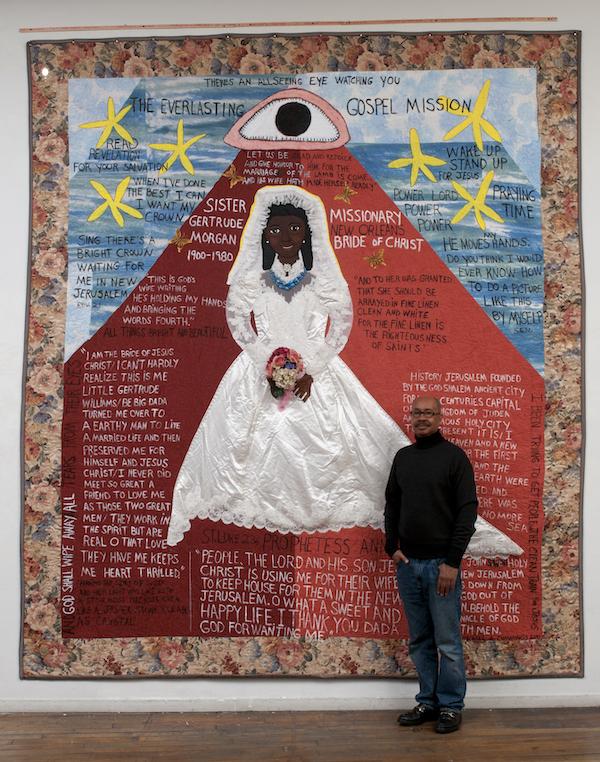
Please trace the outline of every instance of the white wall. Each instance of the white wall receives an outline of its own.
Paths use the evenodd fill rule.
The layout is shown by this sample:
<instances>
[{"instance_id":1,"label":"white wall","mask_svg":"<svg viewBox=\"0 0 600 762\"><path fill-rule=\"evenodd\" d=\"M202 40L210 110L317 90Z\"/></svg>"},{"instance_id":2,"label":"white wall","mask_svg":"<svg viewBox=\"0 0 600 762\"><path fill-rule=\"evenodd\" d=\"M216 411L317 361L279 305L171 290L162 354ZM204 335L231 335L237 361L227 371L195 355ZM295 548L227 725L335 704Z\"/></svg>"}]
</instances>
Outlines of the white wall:
<instances>
[{"instance_id":1,"label":"white wall","mask_svg":"<svg viewBox=\"0 0 600 762\"><path fill-rule=\"evenodd\" d=\"M507 0L499 7L466 0L426 0L402 5L395 0L372 0L368 3L312 0L294 4L261 0L203 4L193 0L106 0L102 3L62 0L0 0L0 76L2 100L0 123L0 153L3 165L0 199L4 225L0 309L0 420L3 426L0 456L1 507L4 531L0 539L0 711L135 710L196 710L389 708L411 703L415 684L406 681L358 680L245 679L146 681L22 681L18 680L20 600L19 582L20 466L19 451L23 333L25 312L29 206L28 103L25 44L28 39L65 39L65 33L19 34L19 27L73 25L140 24L297 20L378 19L409 17L478 17L483 13L507 16L558 16L558 23L492 23L435 25L435 29L583 30L582 192L587 289L600 288L599 233L595 229L596 205L592 180L600 170L600 153L594 149L600 117L600 11L587 0ZM596 560L600 543L600 469L596 467L600 453L600 393L591 383L587 393L587 464L584 509L584 599L586 654L584 679L478 681L470 684L470 706L535 706L600 704L600 606L600 578ZM587 309L588 342L586 362L588 378L598 377L600 354L594 333L600 328L600 299L589 298ZM400 31L423 31L423 25L392 27ZM383 29L384 25L355 27L359 31Z\"/></svg>"}]
</instances>

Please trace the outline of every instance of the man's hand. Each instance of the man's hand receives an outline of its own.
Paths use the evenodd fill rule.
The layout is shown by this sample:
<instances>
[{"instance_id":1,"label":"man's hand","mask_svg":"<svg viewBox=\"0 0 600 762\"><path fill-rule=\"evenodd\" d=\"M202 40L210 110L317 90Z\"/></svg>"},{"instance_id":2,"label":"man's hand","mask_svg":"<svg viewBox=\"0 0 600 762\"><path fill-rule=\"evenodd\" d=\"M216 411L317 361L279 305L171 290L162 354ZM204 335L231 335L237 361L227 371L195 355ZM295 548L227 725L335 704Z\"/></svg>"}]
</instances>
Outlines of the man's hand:
<instances>
[{"instance_id":1,"label":"man's hand","mask_svg":"<svg viewBox=\"0 0 600 762\"><path fill-rule=\"evenodd\" d=\"M409 563L409 559L404 555L402 551L398 549L394 553L392 557L392 559L396 564L400 564L401 562L408 563Z\"/></svg>"},{"instance_id":2,"label":"man's hand","mask_svg":"<svg viewBox=\"0 0 600 762\"><path fill-rule=\"evenodd\" d=\"M294 390L294 394L303 401L306 402L310 396L313 381L313 377L309 374L305 373L302 377L297 380Z\"/></svg>"},{"instance_id":3,"label":"man's hand","mask_svg":"<svg viewBox=\"0 0 600 762\"><path fill-rule=\"evenodd\" d=\"M439 572L437 584L437 593L441 596L445 596L454 589L459 570L444 563L439 565Z\"/></svg>"}]
</instances>

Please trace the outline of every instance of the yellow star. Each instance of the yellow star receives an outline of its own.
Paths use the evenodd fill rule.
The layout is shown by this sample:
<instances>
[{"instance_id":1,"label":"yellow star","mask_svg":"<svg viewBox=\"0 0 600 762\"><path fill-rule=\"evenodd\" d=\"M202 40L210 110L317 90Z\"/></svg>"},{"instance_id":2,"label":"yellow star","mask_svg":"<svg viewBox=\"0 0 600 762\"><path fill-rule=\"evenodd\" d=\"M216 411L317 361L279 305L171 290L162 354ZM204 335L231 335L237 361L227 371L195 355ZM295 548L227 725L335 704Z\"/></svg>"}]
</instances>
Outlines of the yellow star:
<instances>
[{"instance_id":1,"label":"yellow star","mask_svg":"<svg viewBox=\"0 0 600 762\"><path fill-rule=\"evenodd\" d=\"M171 242L173 244L176 246L178 253L181 253L182 249L190 243L192 242L192 239L188 239L183 236L180 229L177 230Z\"/></svg>"},{"instance_id":2,"label":"yellow star","mask_svg":"<svg viewBox=\"0 0 600 762\"><path fill-rule=\"evenodd\" d=\"M235 187L238 183L243 181L243 175L239 175L235 166L232 163L224 174L224 177L228 178L230 187L231 188Z\"/></svg>"},{"instance_id":3,"label":"yellow star","mask_svg":"<svg viewBox=\"0 0 600 762\"><path fill-rule=\"evenodd\" d=\"M123 108L115 115L115 110L113 98L109 96L107 104L107 119L93 122L85 122L79 126L86 129L103 127L104 128L96 145L96 148L100 148L106 141L114 129L122 138L130 143L134 143L134 139L128 131L119 123L133 106L131 104Z\"/></svg>"},{"instance_id":4,"label":"yellow star","mask_svg":"<svg viewBox=\"0 0 600 762\"><path fill-rule=\"evenodd\" d=\"M384 259L384 250L383 248L371 255L362 258L368 262L370 267L374 269L381 265L386 267L387 265Z\"/></svg>"},{"instance_id":5,"label":"yellow star","mask_svg":"<svg viewBox=\"0 0 600 762\"><path fill-rule=\"evenodd\" d=\"M472 125L474 140L479 150L483 150L483 142L482 131L486 133L495 141L502 142L501 135L493 125L487 120L482 117L487 104L491 80L488 79L484 84L476 100L475 105L472 112L465 108L458 109L451 109L448 107L449 99L445 98L445 109L451 113L458 114L466 117L460 123L446 133L443 140L449 140L457 135L470 125Z\"/></svg>"},{"instance_id":6,"label":"yellow star","mask_svg":"<svg viewBox=\"0 0 600 762\"><path fill-rule=\"evenodd\" d=\"M194 175L195 171L193 166L186 154L187 150L197 141L204 137L207 133L198 134L184 142L184 123L182 118L178 121L177 134L177 143L149 144L150 147L160 151L169 151L171 154L160 169L159 174L164 173L179 159L183 167L189 174Z\"/></svg>"},{"instance_id":7,"label":"yellow star","mask_svg":"<svg viewBox=\"0 0 600 762\"><path fill-rule=\"evenodd\" d=\"M472 210L474 213L478 224L482 230L486 230L486 223L482 216L484 214L499 223L503 223L504 219L499 216L492 208L485 204L485 200L492 180L494 176L494 171L489 171L483 180L475 198L461 185L455 181L451 182L457 193L468 202L455 214L450 223L453 224L459 222Z\"/></svg>"},{"instance_id":8,"label":"yellow star","mask_svg":"<svg viewBox=\"0 0 600 762\"><path fill-rule=\"evenodd\" d=\"M108 190L99 182L94 180L90 180L91 185L104 200L88 217L88 221L92 222L98 219L109 209L120 227L124 227L124 219L121 211L135 218L142 219L143 215L140 211L121 201L130 182L131 177L127 176L118 185L113 199Z\"/></svg>"},{"instance_id":9,"label":"yellow star","mask_svg":"<svg viewBox=\"0 0 600 762\"><path fill-rule=\"evenodd\" d=\"M347 204L351 204L351 197L357 194L357 191L355 190L346 182L343 189L341 193L334 196L334 200L340 200Z\"/></svg>"},{"instance_id":10,"label":"yellow star","mask_svg":"<svg viewBox=\"0 0 600 762\"><path fill-rule=\"evenodd\" d=\"M421 147L419 137L416 129L411 128L409 134L410 145L412 154L412 158L402 158L394 160L388 163L388 167L393 168L402 168L411 165L412 167L411 172L410 185L414 186L420 170L431 182L437 182L435 177L427 165L436 166L440 166L446 164L444 160L423 153Z\"/></svg>"}]
</instances>

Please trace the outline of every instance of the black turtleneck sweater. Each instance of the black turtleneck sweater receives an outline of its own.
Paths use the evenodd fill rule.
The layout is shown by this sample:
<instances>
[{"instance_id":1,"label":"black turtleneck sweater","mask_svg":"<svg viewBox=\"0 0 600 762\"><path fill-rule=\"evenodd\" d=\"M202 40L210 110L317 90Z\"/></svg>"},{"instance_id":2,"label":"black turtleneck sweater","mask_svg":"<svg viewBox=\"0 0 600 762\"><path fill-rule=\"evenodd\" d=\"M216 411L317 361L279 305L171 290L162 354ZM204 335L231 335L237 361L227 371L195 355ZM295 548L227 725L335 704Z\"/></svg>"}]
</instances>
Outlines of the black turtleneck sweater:
<instances>
[{"instance_id":1,"label":"black turtleneck sweater","mask_svg":"<svg viewBox=\"0 0 600 762\"><path fill-rule=\"evenodd\" d=\"M473 469L467 456L461 448L447 441L439 431L429 436L418 438L415 444L400 449L395 456L386 490L385 523L386 543L385 548L390 558L399 547L406 556L419 559L444 558L448 565L458 568L473 532L477 513L477 500Z\"/></svg>"}]
</instances>

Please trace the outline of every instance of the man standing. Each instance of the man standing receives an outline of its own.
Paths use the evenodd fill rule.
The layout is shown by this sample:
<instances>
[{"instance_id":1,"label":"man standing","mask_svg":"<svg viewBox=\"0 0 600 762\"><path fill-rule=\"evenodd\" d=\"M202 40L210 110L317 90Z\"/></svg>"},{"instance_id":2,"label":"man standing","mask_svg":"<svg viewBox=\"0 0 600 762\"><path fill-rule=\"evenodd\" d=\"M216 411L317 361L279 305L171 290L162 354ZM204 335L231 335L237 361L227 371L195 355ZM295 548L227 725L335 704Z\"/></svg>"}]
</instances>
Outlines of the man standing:
<instances>
[{"instance_id":1,"label":"man standing","mask_svg":"<svg viewBox=\"0 0 600 762\"><path fill-rule=\"evenodd\" d=\"M409 653L418 673L419 685L416 708L397 717L399 724L406 726L418 725L431 720L437 720L436 731L445 734L459 729L466 690L466 682L460 624L461 590L460 563L473 532L477 513L477 501L473 470L468 457L461 448L445 440L439 430L442 416L440 401L432 396L414 399L411 411L411 420L416 439L415 444L402 448L395 456L386 490L385 520L386 552L397 564L397 581L409 628Z\"/></svg>"}]
</instances>

